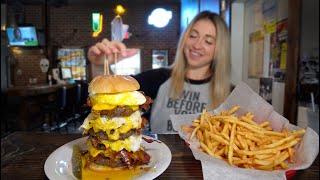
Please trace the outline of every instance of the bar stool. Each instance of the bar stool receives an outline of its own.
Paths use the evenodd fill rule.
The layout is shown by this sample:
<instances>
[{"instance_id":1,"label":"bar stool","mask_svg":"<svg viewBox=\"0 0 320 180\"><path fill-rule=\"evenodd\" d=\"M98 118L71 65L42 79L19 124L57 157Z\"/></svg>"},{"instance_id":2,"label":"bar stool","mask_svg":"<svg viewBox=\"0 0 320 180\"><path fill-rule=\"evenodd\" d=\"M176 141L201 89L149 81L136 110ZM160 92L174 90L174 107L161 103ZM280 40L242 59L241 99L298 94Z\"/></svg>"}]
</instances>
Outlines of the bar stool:
<instances>
[{"instance_id":1,"label":"bar stool","mask_svg":"<svg viewBox=\"0 0 320 180\"><path fill-rule=\"evenodd\" d=\"M58 95L58 113L56 115L56 126L50 130L59 130L63 127L67 125L66 121L67 117L66 118L67 101L67 90L66 86L63 86L60 90L59 94Z\"/></svg>"},{"instance_id":2,"label":"bar stool","mask_svg":"<svg viewBox=\"0 0 320 180\"><path fill-rule=\"evenodd\" d=\"M81 90L82 85L79 83L78 82L76 89L76 99L75 103L76 101L75 108L75 118L80 118L81 114L80 116L81 105L81 101L82 89Z\"/></svg>"},{"instance_id":3,"label":"bar stool","mask_svg":"<svg viewBox=\"0 0 320 180\"><path fill-rule=\"evenodd\" d=\"M90 108L88 107L86 103L87 103L88 91L88 84L84 82L80 82L82 83L77 84L76 91L76 95L74 113L74 118L75 126L77 122L83 123L82 122L90 112Z\"/></svg>"},{"instance_id":4,"label":"bar stool","mask_svg":"<svg viewBox=\"0 0 320 180\"><path fill-rule=\"evenodd\" d=\"M47 132L53 131L57 129L59 125L61 116L60 115L62 111L66 105L66 99L65 101L66 95L66 88L67 87L63 86L54 94L49 95L46 102L45 101L41 107L41 110L43 118L43 123L41 127L41 130Z\"/></svg>"},{"instance_id":5,"label":"bar stool","mask_svg":"<svg viewBox=\"0 0 320 180\"><path fill-rule=\"evenodd\" d=\"M53 117L50 122L50 126L49 131L54 131L58 130L65 125L65 116L64 118L65 111L67 104L67 88L66 86L62 86L58 91L56 96L57 96L55 104L55 107L49 109L52 114L53 112Z\"/></svg>"},{"instance_id":6,"label":"bar stool","mask_svg":"<svg viewBox=\"0 0 320 180\"><path fill-rule=\"evenodd\" d=\"M60 128L65 127L68 133L69 131L69 124L72 123L73 123L75 129L78 118L79 120L81 116L79 111L81 96L81 84L77 83L76 87L70 88L65 92L67 93L66 98L66 102L63 115L63 118L62 118L64 122L61 125L60 123Z\"/></svg>"},{"instance_id":7,"label":"bar stool","mask_svg":"<svg viewBox=\"0 0 320 180\"><path fill-rule=\"evenodd\" d=\"M76 127L77 122L80 118L81 120L81 95L82 91L81 87L82 87L80 83L77 83L74 95L75 95L75 100L72 109L73 115L69 120L68 124L71 123L73 123L75 129Z\"/></svg>"},{"instance_id":8,"label":"bar stool","mask_svg":"<svg viewBox=\"0 0 320 180\"><path fill-rule=\"evenodd\" d=\"M67 107L71 107L71 109L66 109L65 117L66 119L65 125L68 133L69 133L69 131L68 127L71 127L68 125L72 123L75 131L77 129L76 125L79 123L83 123L82 122L84 118L84 112L83 95L86 90L83 89L82 84L81 82L78 82L75 87L76 88L71 89L68 91L67 102Z\"/></svg>"},{"instance_id":9,"label":"bar stool","mask_svg":"<svg viewBox=\"0 0 320 180\"><path fill-rule=\"evenodd\" d=\"M4 107L2 108L1 109L1 114L2 114L4 118L1 121L1 128L4 127L4 129L1 129L1 138L9 134L13 131L12 128L9 128L9 114L8 110L9 112L8 103L8 98L6 94L1 91L1 107Z\"/></svg>"}]
</instances>

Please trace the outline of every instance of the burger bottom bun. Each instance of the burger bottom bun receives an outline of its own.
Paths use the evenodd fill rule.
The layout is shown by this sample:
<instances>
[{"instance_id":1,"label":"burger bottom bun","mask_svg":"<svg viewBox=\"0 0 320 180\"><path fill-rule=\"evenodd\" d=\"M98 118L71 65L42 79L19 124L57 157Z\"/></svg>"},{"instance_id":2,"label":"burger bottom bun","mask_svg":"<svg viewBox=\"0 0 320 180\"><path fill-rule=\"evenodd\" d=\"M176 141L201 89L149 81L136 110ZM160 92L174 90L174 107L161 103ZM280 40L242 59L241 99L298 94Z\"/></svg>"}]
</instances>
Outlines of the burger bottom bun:
<instances>
[{"instance_id":1,"label":"burger bottom bun","mask_svg":"<svg viewBox=\"0 0 320 180\"><path fill-rule=\"evenodd\" d=\"M89 169L94 171L101 172L107 171L122 170L128 168L126 167L113 167L115 168L111 167L97 164L93 162L92 161L89 165Z\"/></svg>"}]
</instances>

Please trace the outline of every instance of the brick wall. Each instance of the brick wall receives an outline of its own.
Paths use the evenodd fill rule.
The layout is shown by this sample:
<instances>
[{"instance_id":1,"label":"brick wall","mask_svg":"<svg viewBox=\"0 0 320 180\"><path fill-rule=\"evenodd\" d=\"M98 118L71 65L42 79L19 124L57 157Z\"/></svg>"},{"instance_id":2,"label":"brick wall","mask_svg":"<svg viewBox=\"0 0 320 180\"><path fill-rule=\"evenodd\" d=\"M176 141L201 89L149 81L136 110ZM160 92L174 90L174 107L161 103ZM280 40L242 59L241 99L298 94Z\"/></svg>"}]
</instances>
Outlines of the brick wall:
<instances>
[{"instance_id":1,"label":"brick wall","mask_svg":"<svg viewBox=\"0 0 320 180\"><path fill-rule=\"evenodd\" d=\"M180 3L172 3L169 1L155 0L151 3L140 3L122 4L128 11L123 16L123 23L130 25L129 31L133 35L127 40L123 41L128 47L141 49L142 59L141 65L142 71L147 70L152 68L152 49L165 49L169 50L169 64L171 64L174 58L177 44L179 38L180 18ZM49 39L49 58L52 62L54 56L50 55L55 53L53 47L69 46L80 47L88 47L94 44L104 38L110 39L111 22L114 17L113 9L115 6L106 1L106 4L90 5L71 5L56 7L51 6L48 10ZM24 75L28 75L38 77L38 83L46 80L46 75L36 70L39 66L40 54L36 51L29 51L26 57L17 55L14 56L16 62L13 73L14 85L23 85L28 82L28 78L21 75L17 75L16 70L21 69ZM173 16L168 26L162 29L158 29L147 24L147 19L152 10L158 7L163 7L173 11ZM44 9L42 5L25 5L24 19L26 23L35 25L37 29L44 30L44 17L42 17ZM92 12L100 12L104 14L103 31L96 39L91 36L92 32L91 25L91 16Z\"/></svg>"},{"instance_id":2,"label":"brick wall","mask_svg":"<svg viewBox=\"0 0 320 180\"><path fill-rule=\"evenodd\" d=\"M39 48L22 48L14 47L9 49L9 53L11 54L10 62L11 66L11 81L12 85L17 86L22 86L29 85L29 78L36 78L37 80L36 84L41 84L46 83L47 78L46 73L42 73L40 67L40 62L41 58L45 57L43 51ZM26 6L24 10L24 24L30 24L34 25L38 29L43 29L42 10L42 6L34 5Z\"/></svg>"},{"instance_id":3,"label":"brick wall","mask_svg":"<svg viewBox=\"0 0 320 180\"><path fill-rule=\"evenodd\" d=\"M42 6L32 5L28 5L30 6L26 6L25 10L24 21L27 23L33 24L37 29L43 29L44 27L43 17L42 16L43 12L43 8Z\"/></svg>"},{"instance_id":4,"label":"brick wall","mask_svg":"<svg viewBox=\"0 0 320 180\"><path fill-rule=\"evenodd\" d=\"M46 83L47 79L46 73L41 72L40 63L41 58L45 57L41 49L30 49L20 48L14 47L16 48L11 48L10 53L11 53L13 58L11 62L12 62L12 74L13 76L12 81L13 85L18 86L24 86L29 85L29 78L33 78L37 79L35 83L36 84L42 84Z\"/></svg>"},{"instance_id":5,"label":"brick wall","mask_svg":"<svg viewBox=\"0 0 320 180\"><path fill-rule=\"evenodd\" d=\"M54 7L50 8L50 40L54 46L80 46L84 47L92 45L104 38L111 39L111 22L114 17L113 6L107 5L93 6L88 6L86 7L77 5L71 6L67 6L56 8ZM158 29L147 24L147 19L152 10L159 6L152 4L137 4L123 5L127 10L126 14L122 17L124 23L130 26L129 31L133 34L128 40L124 40L124 43L129 47L142 48L142 70L146 70L152 68L151 59L152 49L169 49L169 59L171 63L174 58L177 42L179 38L180 16L179 18L180 10L180 4L174 3L168 5L162 6L173 11L173 17L168 26L162 29ZM95 38L91 37L92 32L91 25L91 12L100 12L104 14L103 30L99 36Z\"/></svg>"}]
</instances>

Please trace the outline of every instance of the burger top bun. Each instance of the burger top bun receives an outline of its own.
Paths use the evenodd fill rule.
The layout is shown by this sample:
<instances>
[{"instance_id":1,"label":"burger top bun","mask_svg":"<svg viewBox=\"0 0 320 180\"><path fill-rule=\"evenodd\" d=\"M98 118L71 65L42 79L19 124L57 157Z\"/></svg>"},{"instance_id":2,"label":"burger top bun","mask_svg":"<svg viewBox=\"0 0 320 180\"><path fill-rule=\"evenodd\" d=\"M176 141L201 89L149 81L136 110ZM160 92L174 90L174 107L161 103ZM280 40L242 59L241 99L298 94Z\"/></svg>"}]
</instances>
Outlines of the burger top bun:
<instances>
[{"instance_id":1,"label":"burger top bun","mask_svg":"<svg viewBox=\"0 0 320 180\"><path fill-rule=\"evenodd\" d=\"M120 75L99 75L101 76L97 76L90 82L88 90L90 95L93 95L99 93L110 93L108 94L134 91L140 89L140 86L136 79L130 76Z\"/></svg>"}]
</instances>

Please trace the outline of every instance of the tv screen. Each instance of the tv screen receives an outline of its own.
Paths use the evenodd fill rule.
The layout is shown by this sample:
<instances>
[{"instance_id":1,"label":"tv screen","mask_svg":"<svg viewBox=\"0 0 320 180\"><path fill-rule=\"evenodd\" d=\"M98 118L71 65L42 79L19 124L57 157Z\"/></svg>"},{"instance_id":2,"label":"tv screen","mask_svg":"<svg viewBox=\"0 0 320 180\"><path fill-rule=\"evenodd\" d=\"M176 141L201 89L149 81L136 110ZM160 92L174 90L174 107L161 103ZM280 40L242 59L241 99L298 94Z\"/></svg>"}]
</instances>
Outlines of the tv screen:
<instances>
[{"instance_id":1,"label":"tv screen","mask_svg":"<svg viewBox=\"0 0 320 180\"><path fill-rule=\"evenodd\" d=\"M31 27L18 27L12 28L14 27L9 27L6 29L8 38L9 45L12 46L38 46L39 44L35 27L29 26Z\"/></svg>"},{"instance_id":2,"label":"tv screen","mask_svg":"<svg viewBox=\"0 0 320 180\"><path fill-rule=\"evenodd\" d=\"M71 79L72 77L72 73L70 68L61 68L61 72L62 78L63 79L67 80L65 79Z\"/></svg>"}]
</instances>

